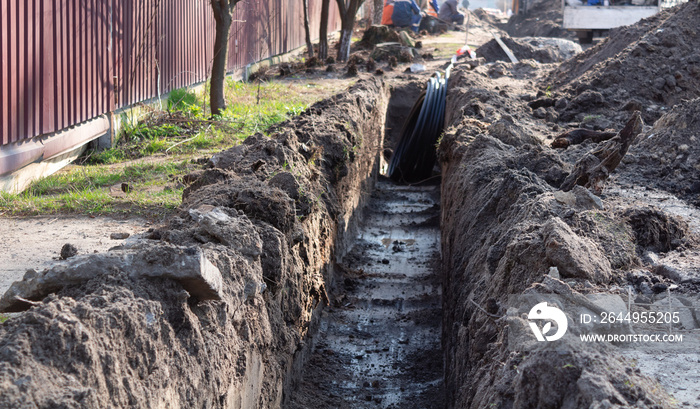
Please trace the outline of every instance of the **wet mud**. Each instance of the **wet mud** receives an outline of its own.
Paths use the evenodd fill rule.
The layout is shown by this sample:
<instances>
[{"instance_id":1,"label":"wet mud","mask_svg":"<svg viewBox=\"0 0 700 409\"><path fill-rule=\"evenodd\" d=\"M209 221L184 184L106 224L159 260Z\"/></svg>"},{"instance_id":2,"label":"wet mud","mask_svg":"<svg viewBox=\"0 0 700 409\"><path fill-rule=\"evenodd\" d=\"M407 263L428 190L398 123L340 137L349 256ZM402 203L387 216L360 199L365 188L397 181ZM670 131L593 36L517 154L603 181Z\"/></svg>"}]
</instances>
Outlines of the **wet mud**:
<instances>
[{"instance_id":1,"label":"wet mud","mask_svg":"<svg viewBox=\"0 0 700 409\"><path fill-rule=\"evenodd\" d=\"M358 233L347 254L340 263L342 273L336 286L331 306L322 313L320 329L314 341L314 352L303 373L300 384L286 408L444 408L443 369L441 346L441 286L439 274L439 186L437 182L426 186L398 186L386 178L377 183Z\"/></svg>"}]
</instances>

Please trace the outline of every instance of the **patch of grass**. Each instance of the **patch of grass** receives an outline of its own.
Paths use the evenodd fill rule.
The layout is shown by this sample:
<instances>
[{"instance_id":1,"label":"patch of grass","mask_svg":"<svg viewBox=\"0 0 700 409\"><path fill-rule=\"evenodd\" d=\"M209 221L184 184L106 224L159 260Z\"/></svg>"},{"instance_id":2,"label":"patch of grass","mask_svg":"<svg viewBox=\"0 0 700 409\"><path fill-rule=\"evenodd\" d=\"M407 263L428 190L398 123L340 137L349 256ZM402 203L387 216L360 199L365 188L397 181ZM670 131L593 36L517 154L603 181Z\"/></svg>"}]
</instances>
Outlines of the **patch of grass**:
<instances>
[{"instance_id":1,"label":"patch of grass","mask_svg":"<svg viewBox=\"0 0 700 409\"><path fill-rule=\"evenodd\" d=\"M175 110L187 110L194 106L195 107L199 105L200 103L198 96L194 92L190 92L186 87L181 89L177 89L170 92L168 98L167 103L168 111Z\"/></svg>"},{"instance_id":2,"label":"patch of grass","mask_svg":"<svg viewBox=\"0 0 700 409\"><path fill-rule=\"evenodd\" d=\"M90 156L87 158L87 162L93 164L111 164L120 162L126 160L125 152L116 148L111 148L102 151L96 152L91 152Z\"/></svg>"},{"instance_id":3,"label":"patch of grass","mask_svg":"<svg viewBox=\"0 0 700 409\"><path fill-rule=\"evenodd\" d=\"M336 91L333 85L312 83L271 81L260 83L244 83L228 79L226 83L226 99L229 104L222 114L213 118L208 109L208 92L199 96L185 89L171 91L167 103L168 111L154 111L146 114L137 123L131 123L126 117L122 117L123 129L121 137L116 147L102 152L90 152L85 163L92 164L107 164L144 157L159 153L176 154L190 154L201 150L212 151L225 149L235 145L254 133L263 132L269 128L303 112L309 105L327 96Z\"/></svg>"},{"instance_id":4,"label":"patch of grass","mask_svg":"<svg viewBox=\"0 0 700 409\"><path fill-rule=\"evenodd\" d=\"M451 58L460 48L464 46L464 43L454 42L456 43L440 43L436 50L431 52L434 58L438 59L445 58Z\"/></svg>"},{"instance_id":5,"label":"patch of grass","mask_svg":"<svg viewBox=\"0 0 700 409\"><path fill-rule=\"evenodd\" d=\"M586 123L591 122L601 117L601 115L587 115L582 119L582 123Z\"/></svg>"},{"instance_id":6,"label":"patch of grass","mask_svg":"<svg viewBox=\"0 0 700 409\"><path fill-rule=\"evenodd\" d=\"M0 213L12 215L31 215L64 213L93 215L115 213L134 213L151 217L161 216L176 208L181 202L181 198L184 187L177 182L181 176L192 171L196 166L187 161L157 164L143 163L120 167L102 165L84 166L75 166L37 181L21 194L0 193ZM121 190L121 183L128 183L131 189L127 194Z\"/></svg>"},{"instance_id":7,"label":"patch of grass","mask_svg":"<svg viewBox=\"0 0 700 409\"><path fill-rule=\"evenodd\" d=\"M142 156L146 156L160 152L165 151L169 146L168 142L164 138L148 141L141 151Z\"/></svg>"},{"instance_id":8,"label":"patch of grass","mask_svg":"<svg viewBox=\"0 0 700 409\"><path fill-rule=\"evenodd\" d=\"M9 319L9 317L3 314L0 314L0 323L3 323Z\"/></svg>"},{"instance_id":9,"label":"patch of grass","mask_svg":"<svg viewBox=\"0 0 700 409\"><path fill-rule=\"evenodd\" d=\"M0 193L0 214L7 215L84 214L95 215L120 213L159 218L171 212L180 205L184 187L180 182L182 176L200 167L189 160L216 152L238 144L253 133L264 132L269 128L303 112L309 105L334 93L348 84L341 82L314 83L309 81L283 82L273 81L255 84L226 80L226 99L229 105L222 115L213 119L208 109L208 91L199 96L186 89L171 92L167 101L167 111L146 111L137 122L123 116L123 133L115 147L100 152L92 151L82 158L79 165L70 166L55 174L34 182L21 194ZM121 190L122 183L128 184L131 188L127 193Z\"/></svg>"}]
</instances>

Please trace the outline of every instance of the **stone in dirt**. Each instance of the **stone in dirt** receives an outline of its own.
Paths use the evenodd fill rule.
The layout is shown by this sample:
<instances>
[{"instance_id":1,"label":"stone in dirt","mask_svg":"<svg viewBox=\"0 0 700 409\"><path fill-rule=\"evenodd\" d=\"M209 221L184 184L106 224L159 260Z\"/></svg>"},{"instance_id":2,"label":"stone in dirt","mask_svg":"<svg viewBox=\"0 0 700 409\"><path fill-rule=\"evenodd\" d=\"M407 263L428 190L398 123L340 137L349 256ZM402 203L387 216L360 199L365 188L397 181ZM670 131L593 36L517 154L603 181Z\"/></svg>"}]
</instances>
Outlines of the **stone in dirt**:
<instances>
[{"instance_id":1,"label":"stone in dirt","mask_svg":"<svg viewBox=\"0 0 700 409\"><path fill-rule=\"evenodd\" d=\"M513 38L508 36L500 38L519 60L531 59L543 63L549 63L560 62L572 57L581 51L580 46L572 41L561 39L533 38ZM486 62L494 62L499 61L510 62L509 58L494 38L480 47L475 51L477 56L485 58Z\"/></svg>"},{"instance_id":2,"label":"stone in dirt","mask_svg":"<svg viewBox=\"0 0 700 409\"><path fill-rule=\"evenodd\" d=\"M78 254L78 250L73 244L67 243L62 246L60 253L60 259L62 260L66 260Z\"/></svg>"},{"instance_id":3,"label":"stone in dirt","mask_svg":"<svg viewBox=\"0 0 700 409\"><path fill-rule=\"evenodd\" d=\"M594 243L587 239L579 237L573 232L569 226L557 217L548 221L543 227L545 253L549 264L557 267L562 277L567 278L574 278L589 279L596 282L605 282L609 280L612 274L610 263Z\"/></svg>"},{"instance_id":4,"label":"stone in dirt","mask_svg":"<svg viewBox=\"0 0 700 409\"><path fill-rule=\"evenodd\" d=\"M114 249L106 253L76 256L65 262L39 273L29 270L22 281L15 282L0 300L0 312L14 312L23 311L31 307L32 303L26 301L37 301L70 285L80 285L102 274L121 274L133 278L140 278L144 277L173 279L180 282L189 293L201 300L221 299L222 283L221 273L204 255L201 250L195 247L181 247L162 245L143 244L136 248Z\"/></svg>"}]
</instances>

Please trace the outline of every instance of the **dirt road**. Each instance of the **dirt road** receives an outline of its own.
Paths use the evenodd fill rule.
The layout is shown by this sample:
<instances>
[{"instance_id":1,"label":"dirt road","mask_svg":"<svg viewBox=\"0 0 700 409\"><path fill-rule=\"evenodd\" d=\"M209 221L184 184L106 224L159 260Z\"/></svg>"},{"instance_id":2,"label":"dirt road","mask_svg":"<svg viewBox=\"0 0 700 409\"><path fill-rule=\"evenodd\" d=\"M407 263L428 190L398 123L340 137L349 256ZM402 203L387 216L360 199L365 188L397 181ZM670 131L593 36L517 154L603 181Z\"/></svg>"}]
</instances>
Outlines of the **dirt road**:
<instances>
[{"instance_id":1,"label":"dirt road","mask_svg":"<svg viewBox=\"0 0 700 409\"><path fill-rule=\"evenodd\" d=\"M14 281L20 280L28 268L40 271L54 264L64 244L69 243L76 246L79 254L87 254L97 251L101 252L120 244L123 240L110 239L111 234L119 233L132 235L145 232L152 223L140 218L134 218L119 220L107 217L99 217L77 216L73 217L59 216L46 216L27 218L0 218L0 235L8 239L0 243L0 292L4 293Z\"/></svg>"}]
</instances>

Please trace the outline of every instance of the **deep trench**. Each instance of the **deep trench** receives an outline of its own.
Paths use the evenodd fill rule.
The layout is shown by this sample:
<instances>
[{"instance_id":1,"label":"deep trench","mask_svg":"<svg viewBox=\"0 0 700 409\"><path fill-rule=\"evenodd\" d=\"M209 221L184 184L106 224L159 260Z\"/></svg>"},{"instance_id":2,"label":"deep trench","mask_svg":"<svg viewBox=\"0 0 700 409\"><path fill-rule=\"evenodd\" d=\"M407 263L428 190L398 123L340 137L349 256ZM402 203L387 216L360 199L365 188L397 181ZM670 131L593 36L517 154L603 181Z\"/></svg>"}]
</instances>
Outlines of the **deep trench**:
<instances>
[{"instance_id":1,"label":"deep trench","mask_svg":"<svg viewBox=\"0 0 700 409\"><path fill-rule=\"evenodd\" d=\"M356 235L344 252L331 291L331 304L322 312L318 333L312 337L313 350L285 407L290 408L433 408L444 407L443 372L443 357L441 342L442 309L440 271L440 180L437 176L420 185L399 185L380 174L359 222ZM395 134L421 89L416 83L393 89L388 109L385 140L386 154L398 142Z\"/></svg>"}]
</instances>

